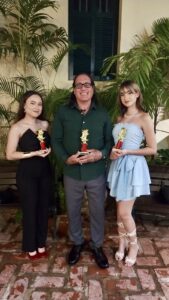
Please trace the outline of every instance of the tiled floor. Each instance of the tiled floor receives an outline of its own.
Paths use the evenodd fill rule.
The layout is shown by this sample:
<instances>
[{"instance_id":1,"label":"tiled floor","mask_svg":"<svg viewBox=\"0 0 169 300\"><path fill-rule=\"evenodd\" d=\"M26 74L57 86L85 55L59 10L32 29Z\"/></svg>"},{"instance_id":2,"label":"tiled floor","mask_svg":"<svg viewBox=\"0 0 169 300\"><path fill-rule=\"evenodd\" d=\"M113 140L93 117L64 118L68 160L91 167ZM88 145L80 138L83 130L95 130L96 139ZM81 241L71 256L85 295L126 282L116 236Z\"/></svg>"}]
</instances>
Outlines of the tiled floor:
<instances>
[{"instance_id":1,"label":"tiled floor","mask_svg":"<svg viewBox=\"0 0 169 300\"><path fill-rule=\"evenodd\" d=\"M17 259L16 256L20 251L21 245L21 228L20 224L15 222L16 208L10 208L0 207L0 278L0 300L78 300L82 299L99 300L146 300L169 299L169 226L155 226L151 220L151 218L142 220L136 218L138 232L140 249L136 265L130 268L124 266L124 263L119 263L115 261L114 256L118 241L114 214L111 209L106 211L106 228L104 249L109 259L110 267L104 270L97 267L89 249L87 247L83 252L80 260L76 266L70 267L67 265L65 257L72 244L68 243L67 232L67 219L66 215L59 216L57 222L57 239L52 239L53 220L49 218L49 230L48 239L49 259L45 259L34 262L31 262L27 259ZM82 213L85 238L89 239L89 227L88 216L85 209Z\"/></svg>"}]
</instances>

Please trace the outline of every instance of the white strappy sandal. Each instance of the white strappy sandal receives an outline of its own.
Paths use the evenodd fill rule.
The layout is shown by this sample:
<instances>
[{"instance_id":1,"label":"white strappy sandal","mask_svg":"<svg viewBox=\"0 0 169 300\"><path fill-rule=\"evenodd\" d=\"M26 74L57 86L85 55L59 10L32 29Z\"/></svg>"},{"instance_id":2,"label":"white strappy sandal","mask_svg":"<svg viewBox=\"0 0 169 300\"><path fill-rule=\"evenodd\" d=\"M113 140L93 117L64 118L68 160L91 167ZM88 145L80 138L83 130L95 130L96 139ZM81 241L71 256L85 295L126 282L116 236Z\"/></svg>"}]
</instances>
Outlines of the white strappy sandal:
<instances>
[{"instance_id":1,"label":"white strappy sandal","mask_svg":"<svg viewBox=\"0 0 169 300\"><path fill-rule=\"evenodd\" d=\"M123 240L124 246L124 250L122 251L118 250L117 252L116 250L115 257L116 261L122 261L124 257L125 253L125 249L129 248L128 247L128 242L126 238L127 234L126 236L126 232L124 232L124 226L122 222L118 222L117 224L119 229L118 228L119 239L122 240ZM123 232L119 230L122 230L123 228Z\"/></svg>"},{"instance_id":2,"label":"white strappy sandal","mask_svg":"<svg viewBox=\"0 0 169 300\"><path fill-rule=\"evenodd\" d=\"M127 233L127 237L129 238L129 245L137 247L136 248L136 252L134 257L130 257L129 255L126 256L125 261L125 265L130 267L134 265L136 263L137 255L139 248L137 241L136 230L135 228L131 233ZM135 237L135 238L132 242L130 239L131 237Z\"/></svg>"}]
</instances>

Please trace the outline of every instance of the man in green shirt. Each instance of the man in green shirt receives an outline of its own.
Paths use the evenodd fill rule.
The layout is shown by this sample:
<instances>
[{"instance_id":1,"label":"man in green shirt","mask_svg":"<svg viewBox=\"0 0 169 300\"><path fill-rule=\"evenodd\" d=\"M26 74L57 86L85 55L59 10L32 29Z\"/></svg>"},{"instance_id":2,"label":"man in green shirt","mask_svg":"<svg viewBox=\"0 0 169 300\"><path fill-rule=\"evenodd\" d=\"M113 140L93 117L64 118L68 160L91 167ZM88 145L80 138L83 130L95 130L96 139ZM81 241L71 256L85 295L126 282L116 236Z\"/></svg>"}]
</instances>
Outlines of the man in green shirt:
<instances>
[{"instance_id":1,"label":"man in green shirt","mask_svg":"<svg viewBox=\"0 0 169 300\"><path fill-rule=\"evenodd\" d=\"M71 266L78 262L82 250L84 246L84 240L81 221L81 210L85 189L87 194L89 205L91 239L90 246L97 264L102 268L106 268L109 266L107 258L104 253L102 247L104 236L104 206L106 187L106 178L105 174L106 164L106 159L110 152L112 141L112 125L108 114L103 108L98 105L96 100L94 82L90 75L82 73L76 76L73 83L73 90L69 104L61 106L57 114L53 123L52 138L53 149L58 158L64 162L64 184L69 222L69 236L74 244L68 256L68 262Z\"/></svg>"}]
</instances>

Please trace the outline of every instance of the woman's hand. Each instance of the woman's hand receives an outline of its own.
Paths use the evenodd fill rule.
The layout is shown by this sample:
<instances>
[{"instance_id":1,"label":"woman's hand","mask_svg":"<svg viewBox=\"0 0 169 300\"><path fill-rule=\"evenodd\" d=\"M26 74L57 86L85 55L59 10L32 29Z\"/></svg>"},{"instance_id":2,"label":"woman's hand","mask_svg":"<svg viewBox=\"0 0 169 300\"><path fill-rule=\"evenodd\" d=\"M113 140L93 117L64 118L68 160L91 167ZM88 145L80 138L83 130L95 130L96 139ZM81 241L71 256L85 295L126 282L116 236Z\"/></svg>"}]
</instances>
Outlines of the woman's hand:
<instances>
[{"instance_id":1,"label":"woman's hand","mask_svg":"<svg viewBox=\"0 0 169 300\"><path fill-rule=\"evenodd\" d=\"M31 156L36 156L43 157L43 158L49 155L51 151L51 148L50 147L43 150L40 150L32 152L34 155Z\"/></svg>"},{"instance_id":2,"label":"woman's hand","mask_svg":"<svg viewBox=\"0 0 169 300\"><path fill-rule=\"evenodd\" d=\"M120 149L112 148L111 154L110 155L110 159L113 160L118 159L118 158L127 154L127 150L125 149L121 150L123 149Z\"/></svg>"}]
</instances>

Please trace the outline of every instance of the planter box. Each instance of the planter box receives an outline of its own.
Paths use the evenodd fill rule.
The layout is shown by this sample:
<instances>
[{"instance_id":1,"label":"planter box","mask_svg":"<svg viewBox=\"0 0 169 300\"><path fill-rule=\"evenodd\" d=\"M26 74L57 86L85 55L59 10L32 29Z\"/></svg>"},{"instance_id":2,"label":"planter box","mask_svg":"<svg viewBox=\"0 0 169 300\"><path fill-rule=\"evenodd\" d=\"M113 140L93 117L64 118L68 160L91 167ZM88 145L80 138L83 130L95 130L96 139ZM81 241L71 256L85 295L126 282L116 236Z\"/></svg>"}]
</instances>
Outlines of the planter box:
<instances>
[{"instance_id":1,"label":"planter box","mask_svg":"<svg viewBox=\"0 0 169 300\"><path fill-rule=\"evenodd\" d=\"M0 205L11 205L15 204L19 202L19 198L16 183L16 175L17 163L15 162L11 162L4 160L0 160Z\"/></svg>"},{"instance_id":2,"label":"planter box","mask_svg":"<svg viewBox=\"0 0 169 300\"><path fill-rule=\"evenodd\" d=\"M149 196L142 196L138 198L135 204L134 211L135 214L143 217L148 216L152 221L153 219L155 224L158 224L163 221L169 220L169 166L166 166L154 165L149 167L150 172L151 180L152 181L150 189L151 189L151 195Z\"/></svg>"},{"instance_id":3,"label":"planter box","mask_svg":"<svg viewBox=\"0 0 169 300\"><path fill-rule=\"evenodd\" d=\"M152 184L151 182L151 192L159 192L162 186L169 186L169 166L154 165L149 167Z\"/></svg>"}]
</instances>

